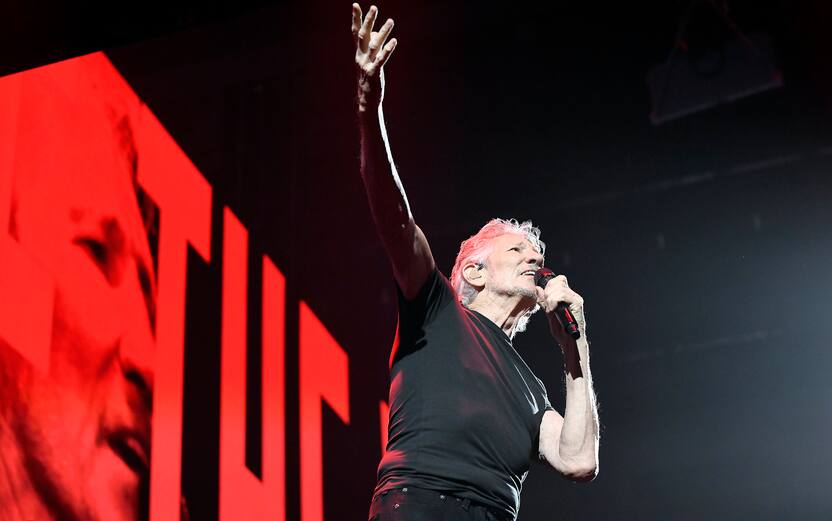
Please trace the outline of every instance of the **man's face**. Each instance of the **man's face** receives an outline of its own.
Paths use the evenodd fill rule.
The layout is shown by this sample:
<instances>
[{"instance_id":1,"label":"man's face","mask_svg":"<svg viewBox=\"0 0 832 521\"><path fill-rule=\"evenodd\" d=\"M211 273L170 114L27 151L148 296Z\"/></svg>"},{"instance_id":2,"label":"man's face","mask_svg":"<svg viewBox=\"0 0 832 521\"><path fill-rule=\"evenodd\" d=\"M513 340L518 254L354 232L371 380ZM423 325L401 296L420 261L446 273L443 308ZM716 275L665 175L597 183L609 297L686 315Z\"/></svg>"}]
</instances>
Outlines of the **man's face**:
<instances>
[{"instance_id":1,"label":"man's face","mask_svg":"<svg viewBox=\"0 0 832 521\"><path fill-rule=\"evenodd\" d=\"M524 236L515 234L505 234L492 239L492 250L485 262L487 272L486 285L485 289L490 292L512 297L518 295L531 299L532 303L536 302L534 275L535 271L543 265L543 257Z\"/></svg>"},{"instance_id":2,"label":"man's face","mask_svg":"<svg viewBox=\"0 0 832 521\"><path fill-rule=\"evenodd\" d=\"M22 112L15 162L16 209L13 225L21 247L55 278L54 318L48 375L36 373L21 394L25 398L15 409L15 432L33 486L58 519L133 520L138 516L141 493L148 477L152 385L153 327L155 283L152 260L132 182L130 163L106 111L36 102L30 112Z\"/></svg>"}]
</instances>

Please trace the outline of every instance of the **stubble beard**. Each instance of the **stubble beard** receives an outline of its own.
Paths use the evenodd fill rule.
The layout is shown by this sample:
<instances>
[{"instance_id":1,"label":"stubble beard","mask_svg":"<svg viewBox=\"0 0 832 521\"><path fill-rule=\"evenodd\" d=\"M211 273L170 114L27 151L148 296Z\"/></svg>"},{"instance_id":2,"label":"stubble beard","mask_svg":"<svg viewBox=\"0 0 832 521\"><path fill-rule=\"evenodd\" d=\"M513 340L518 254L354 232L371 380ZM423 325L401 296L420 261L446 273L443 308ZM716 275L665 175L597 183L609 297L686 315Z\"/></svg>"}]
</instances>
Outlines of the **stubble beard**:
<instances>
[{"instance_id":1,"label":"stubble beard","mask_svg":"<svg viewBox=\"0 0 832 521\"><path fill-rule=\"evenodd\" d=\"M531 309L537 306L537 295L535 287L527 287L515 284L516 285L509 285L502 287L497 287L495 292L502 296L510 298L519 297L526 303L528 308Z\"/></svg>"}]
</instances>

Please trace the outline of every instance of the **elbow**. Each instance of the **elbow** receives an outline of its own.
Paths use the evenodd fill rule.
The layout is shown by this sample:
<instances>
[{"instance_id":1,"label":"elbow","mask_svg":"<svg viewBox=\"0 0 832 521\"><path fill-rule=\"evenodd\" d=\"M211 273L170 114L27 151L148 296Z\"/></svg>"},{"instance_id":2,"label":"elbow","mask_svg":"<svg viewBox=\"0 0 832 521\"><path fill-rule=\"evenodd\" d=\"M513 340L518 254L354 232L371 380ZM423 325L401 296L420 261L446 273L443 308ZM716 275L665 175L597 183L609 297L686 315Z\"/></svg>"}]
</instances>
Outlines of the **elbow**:
<instances>
[{"instance_id":1,"label":"elbow","mask_svg":"<svg viewBox=\"0 0 832 521\"><path fill-rule=\"evenodd\" d=\"M565 478L571 481L581 483L585 483L593 481L598 476L598 466L597 461L591 460L593 461L576 461L564 466L562 473Z\"/></svg>"},{"instance_id":2,"label":"elbow","mask_svg":"<svg viewBox=\"0 0 832 521\"><path fill-rule=\"evenodd\" d=\"M585 446L577 450L566 450L564 445L545 444L542 448L541 458L547 462L565 478L573 482L584 483L593 481L597 476L599 472L598 443L596 437L596 443Z\"/></svg>"},{"instance_id":3,"label":"elbow","mask_svg":"<svg viewBox=\"0 0 832 521\"><path fill-rule=\"evenodd\" d=\"M593 481L596 477L598 473L598 466L587 466L581 468L571 469L567 472L564 473L564 476L571 481L581 483L587 483Z\"/></svg>"}]
</instances>

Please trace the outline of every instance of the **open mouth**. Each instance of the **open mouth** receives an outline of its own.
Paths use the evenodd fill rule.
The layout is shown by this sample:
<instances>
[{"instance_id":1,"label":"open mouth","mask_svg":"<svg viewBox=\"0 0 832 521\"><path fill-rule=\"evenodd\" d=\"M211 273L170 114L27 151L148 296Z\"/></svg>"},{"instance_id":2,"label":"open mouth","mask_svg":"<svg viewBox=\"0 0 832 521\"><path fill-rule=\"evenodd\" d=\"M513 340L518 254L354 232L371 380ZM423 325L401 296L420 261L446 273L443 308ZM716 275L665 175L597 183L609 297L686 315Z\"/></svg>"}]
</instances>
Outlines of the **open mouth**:
<instances>
[{"instance_id":1,"label":"open mouth","mask_svg":"<svg viewBox=\"0 0 832 521\"><path fill-rule=\"evenodd\" d=\"M121 431L115 433L109 437L108 444L120 459L122 459L129 468L138 474L143 475L147 474L149 469L149 452L146 447L137 434L126 431Z\"/></svg>"},{"instance_id":2,"label":"open mouth","mask_svg":"<svg viewBox=\"0 0 832 521\"><path fill-rule=\"evenodd\" d=\"M522 271L521 276L530 276L534 277L536 270L527 270L523 272Z\"/></svg>"}]
</instances>

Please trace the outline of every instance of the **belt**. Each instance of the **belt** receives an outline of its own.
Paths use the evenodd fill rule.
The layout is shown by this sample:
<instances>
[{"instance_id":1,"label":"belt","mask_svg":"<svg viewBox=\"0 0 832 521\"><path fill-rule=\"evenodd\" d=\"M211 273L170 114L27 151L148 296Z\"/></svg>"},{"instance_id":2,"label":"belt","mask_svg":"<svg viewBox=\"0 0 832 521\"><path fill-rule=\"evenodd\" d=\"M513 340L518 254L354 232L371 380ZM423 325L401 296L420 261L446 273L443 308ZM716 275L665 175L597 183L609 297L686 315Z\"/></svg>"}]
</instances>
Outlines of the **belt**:
<instances>
[{"instance_id":1,"label":"belt","mask_svg":"<svg viewBox=\"0 0 832 521\"><path fill-rule=\"evenodd\" d=\"M408 486L394 488L383 491L379 495L384 496L393 491L398 491L415 497L432 498L437 498L441 501L455 501L459 503L461 508L466 511L473 507L485 510L489 513L491 517L498 521L514 521L515 517L484 503L477 501L452 495L441 491Z\"/></svg>"}]
</instances>

